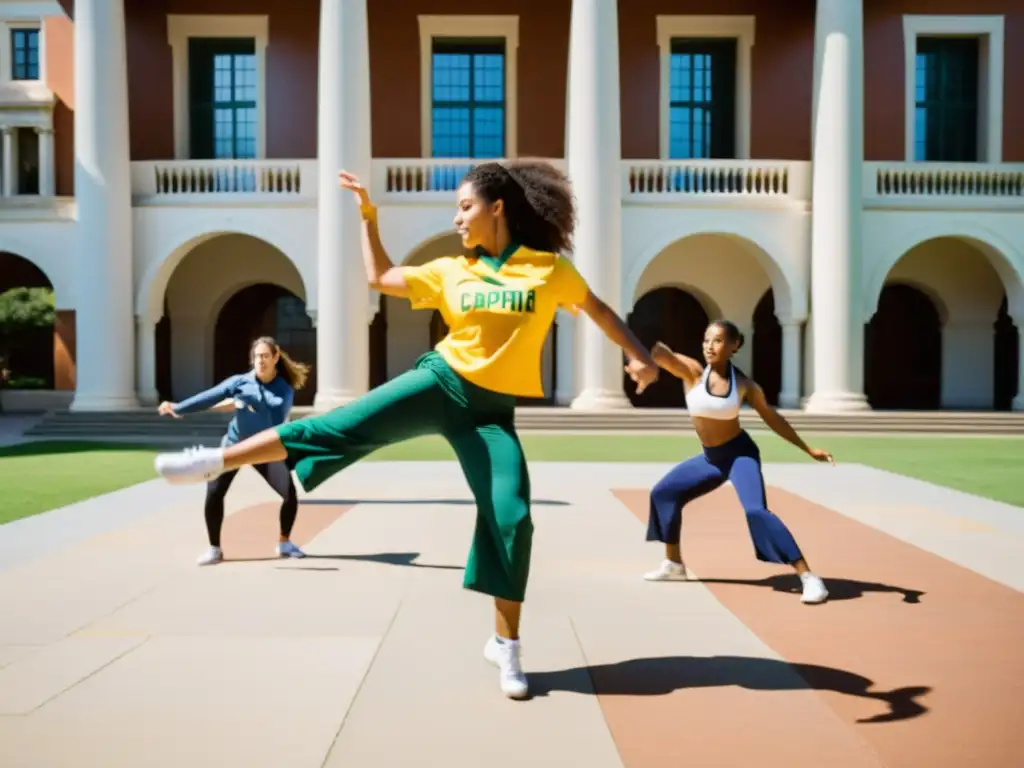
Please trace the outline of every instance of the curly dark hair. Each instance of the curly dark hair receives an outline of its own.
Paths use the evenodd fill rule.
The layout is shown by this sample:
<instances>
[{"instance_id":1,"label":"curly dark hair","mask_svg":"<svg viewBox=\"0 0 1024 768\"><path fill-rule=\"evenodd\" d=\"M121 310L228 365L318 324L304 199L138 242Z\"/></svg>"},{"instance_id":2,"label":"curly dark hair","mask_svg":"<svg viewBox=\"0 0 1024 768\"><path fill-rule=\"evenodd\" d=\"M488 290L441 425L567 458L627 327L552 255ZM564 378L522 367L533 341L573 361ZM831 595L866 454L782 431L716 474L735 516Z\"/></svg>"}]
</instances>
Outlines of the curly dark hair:
<instances>
[{"instance_id":1,"label":"curly dark hair","mask_svg":"<svg viewBox=\"0 0 1024 768\"><path fill-rule=\"evenodd\" d=\"M567 176L548 163L537 161L514 161L506 163L489 162L474 166L464 178L464 183L471 183L477 194L490 204L503 199L508 229L513 240L532 249L554 253L571 252L576 220L575 199Z\"/></svg>"}]
</instances>

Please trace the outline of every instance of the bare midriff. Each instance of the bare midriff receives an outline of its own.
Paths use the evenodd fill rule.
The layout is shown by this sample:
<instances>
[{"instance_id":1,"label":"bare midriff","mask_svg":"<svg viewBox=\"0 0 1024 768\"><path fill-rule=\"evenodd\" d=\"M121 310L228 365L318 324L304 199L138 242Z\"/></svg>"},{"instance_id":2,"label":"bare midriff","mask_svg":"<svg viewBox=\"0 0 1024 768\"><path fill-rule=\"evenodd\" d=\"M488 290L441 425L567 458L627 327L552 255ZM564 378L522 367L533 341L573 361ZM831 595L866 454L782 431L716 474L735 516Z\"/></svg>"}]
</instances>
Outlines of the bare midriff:
<instances>
[{"instance_id":1,"label":"bare midriff","mask_svg":"<svg viewBox=\"0 0 1024 768\"><path fill-rule=\"evenodd\" d=\"M692 422L696 433L702 444L707 447L714 447L725 444L736 437L742 430L739 419L723 420L693 417Z\"/></svg>"}]
</instances>

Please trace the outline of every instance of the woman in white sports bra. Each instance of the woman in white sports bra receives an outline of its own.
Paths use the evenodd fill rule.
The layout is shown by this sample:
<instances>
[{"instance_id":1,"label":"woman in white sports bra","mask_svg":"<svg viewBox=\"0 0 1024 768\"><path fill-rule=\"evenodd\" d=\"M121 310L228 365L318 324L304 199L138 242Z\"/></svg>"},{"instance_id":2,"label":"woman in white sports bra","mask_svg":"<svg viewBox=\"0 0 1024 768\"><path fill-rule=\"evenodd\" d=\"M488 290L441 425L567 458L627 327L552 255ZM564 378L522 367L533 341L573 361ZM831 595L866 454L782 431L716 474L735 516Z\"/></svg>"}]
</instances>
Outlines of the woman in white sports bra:
<instances>
[{"instance_id":1,"label":"woman in white sports bra","mask_svg":"<svg viewBox=\"0 0 1024 768\"><path fill-rule=\"evenodd\" d=\"M771 429L818 461L834 463L828 451L809 448L785 419L768 404L761 388L732 364L731 358L742 345L743 336L732 322L721 320L709 325L705 332L703 350L706 366L694 359L675 353L659 341L651 352L658 366L684 381L688 411L704 452L679 464L660 480L651 492L647 540L664 542L666 549L665 559L660 568L644 576L649 581L686 580L687 576L681 555L680 541L682 510L685 504L720 487L727 479L731 482L743 506L756 556L759 560L792 565L803 582L803 603L821 603L827 599L828 593L822 579L811 572L793 536L782 520L768 510L758 447L739 423L740 405L745 401L753 407Z\"/></svg>"}]
</instances>

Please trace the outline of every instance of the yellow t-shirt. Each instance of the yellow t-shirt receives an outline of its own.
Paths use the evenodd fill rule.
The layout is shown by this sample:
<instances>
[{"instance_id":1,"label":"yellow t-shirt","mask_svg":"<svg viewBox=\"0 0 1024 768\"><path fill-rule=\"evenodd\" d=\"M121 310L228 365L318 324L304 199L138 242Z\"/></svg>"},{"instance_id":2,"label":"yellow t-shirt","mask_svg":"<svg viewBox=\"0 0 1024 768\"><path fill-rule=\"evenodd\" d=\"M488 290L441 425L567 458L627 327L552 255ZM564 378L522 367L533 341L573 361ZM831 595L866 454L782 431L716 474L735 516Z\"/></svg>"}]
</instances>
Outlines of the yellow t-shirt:
<instances>
[{"instance_id":1,"label":"yellow t-shirt","mask_svg":"<svg viewBox=\"0 0 1024 768\"><path fill-rule=\"evenodd\" d=\"M574 311L574 305L582 304L589 292L588 286L569 260L559 255L512 244L499 259L484 255L477 257L441 257L421 266L405 268L404 274L412 309L439 309L449 328L449 334L434 347L456 372L477 386L496 392L518 396L543 397L540 355L558 305Z\"/></svg>"}]
</instances>

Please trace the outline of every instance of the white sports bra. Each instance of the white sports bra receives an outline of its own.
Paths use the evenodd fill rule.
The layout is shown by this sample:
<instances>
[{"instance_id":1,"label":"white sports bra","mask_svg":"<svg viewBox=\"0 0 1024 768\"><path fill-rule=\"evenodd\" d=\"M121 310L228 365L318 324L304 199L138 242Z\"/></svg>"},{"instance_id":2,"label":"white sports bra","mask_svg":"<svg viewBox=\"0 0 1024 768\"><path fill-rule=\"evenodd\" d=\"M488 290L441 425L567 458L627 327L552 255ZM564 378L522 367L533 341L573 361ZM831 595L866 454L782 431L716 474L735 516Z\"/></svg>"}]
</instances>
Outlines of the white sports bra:
<instances>
[{"instance_id":1,"label":"white sports bra","mask_svg":"<svg viewBox=\"0 0 1024 768\"><path fill-rule=\"evenodd\" d=\"M729 420L736 419L739 415L741 403L736 381L735 368L730 363L730 383L728 393L724 396L717 396L710 393L708 380L711 369L709 365L705 368L700 379L685 395L689 416L718 420Z\"/></svg>"}]
</instances>

